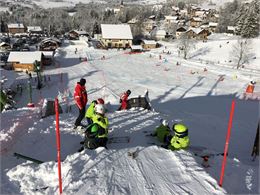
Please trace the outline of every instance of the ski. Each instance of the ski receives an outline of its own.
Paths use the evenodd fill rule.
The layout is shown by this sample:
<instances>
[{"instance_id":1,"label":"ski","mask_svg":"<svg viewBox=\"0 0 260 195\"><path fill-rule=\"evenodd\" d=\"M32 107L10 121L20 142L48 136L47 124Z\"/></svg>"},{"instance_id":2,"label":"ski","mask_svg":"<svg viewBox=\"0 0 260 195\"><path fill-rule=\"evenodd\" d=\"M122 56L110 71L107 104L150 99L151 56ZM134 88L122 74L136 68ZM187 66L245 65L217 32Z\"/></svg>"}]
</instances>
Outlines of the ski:
<instances>
[{"instance_id":1,"label":"ski","mask_svg":"<svg viewBox=\"0 0 260 195\"><path fill-rule=\"evenodd\" d=\"M128 136L119 136L117 137L112 137L108 138L108 144L117 143L129 143L130 141L130 137Z\"/></svg>"},{"instance_id":2,"label":"ski","mask_svg":"<svg viewBox=\"0 0 260 195\"><path fill-rule=\"evenodd\" d=\"M45 187L44 187L33 189L33 191L44 191L50 187L47 186Z\"/></svg>"},{"instance_id":3,"label":"ski","mask_svg":"<svg viewBox=\"0 0 260 195\"><path fill-rule=\"evenodd\" d=\"M202 158L208 158L216 156L222 156L225 154L223 153L210 153L200 154L194 153L194 155Z\"/></svg>"},{"instance_id":4,"label":"ski","mask_svg":"<svg viewBox=\"0 0 260 195\"><path fill-rule=\"evenodd\" d=\"M37 164L41 164L45 162L29 157L18 153L14 153L14 156L18 158L22 158L23 159L28 160Z\"/></svg>"}]
</instances>

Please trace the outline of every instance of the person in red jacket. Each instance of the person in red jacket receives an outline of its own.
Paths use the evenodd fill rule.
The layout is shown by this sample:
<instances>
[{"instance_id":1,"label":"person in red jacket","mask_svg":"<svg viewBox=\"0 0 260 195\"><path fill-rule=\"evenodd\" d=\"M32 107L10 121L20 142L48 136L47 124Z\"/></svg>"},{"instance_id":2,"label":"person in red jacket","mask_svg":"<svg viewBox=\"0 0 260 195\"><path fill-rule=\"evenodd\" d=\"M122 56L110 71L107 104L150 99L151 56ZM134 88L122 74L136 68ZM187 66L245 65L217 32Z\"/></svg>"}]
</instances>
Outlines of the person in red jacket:
<instances>
[{"instance_id":1,"label":"person in red jacket","mask_svg":"<svg viewBox=\"0 0 260 195\"><path fill-rule=\"evenodd\" d=\"M123 110L127 109L127 102L128 98L131 93L130 89L129 91L128 89L127 91L120 95L120 101L121 105L118 110Z\"/></svg>"},{"instance_id":2,"label":"person in red jacket","mask_svg":"<svg viewBox=\"0 0 260 195\"><path fill-rule=\"evenodd\" d=\"M75 124L74 129L75 129L79 126L81 126L81 122L85 115L85 113L86 109L85 109L88 99L88 98L85 86L86 80L83 78L81 78L79 83L78 81L74 91L74 99L79 110L79 114L75 122Z\"/></svg>"}]
</instances>

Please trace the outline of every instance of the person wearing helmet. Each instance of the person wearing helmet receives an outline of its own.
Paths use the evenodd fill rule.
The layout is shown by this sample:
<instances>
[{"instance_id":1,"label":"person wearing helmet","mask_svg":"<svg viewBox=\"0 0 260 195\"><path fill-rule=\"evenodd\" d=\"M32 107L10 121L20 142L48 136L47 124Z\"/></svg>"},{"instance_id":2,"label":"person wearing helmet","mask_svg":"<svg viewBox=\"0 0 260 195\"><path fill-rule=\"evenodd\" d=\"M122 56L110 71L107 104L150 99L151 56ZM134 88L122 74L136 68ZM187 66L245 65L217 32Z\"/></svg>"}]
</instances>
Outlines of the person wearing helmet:
<instances>
[{"instance_id":1,"label":"person wearing helmet","mask_svg":"<svg viewBox=\"0 0 260 195\"><path fill-rule=\"evenodd\" d=\"M85 132L85 134L84 147L83 146L79 151L81 151L85 148L91 149L95 149L99 147L105 147L106 149L107 140L108 140L106 136L102 136L105 134L106 134L106 130L100 126L100 125L96 123L93 123L89 125L88 126Z\"/></svg>"},{"instance_id":2,"label":"person wearing helmet","mask_svg":"<svg viewBox=\"0 0 260 195\"><path fill-rule=\"evenodd\" d=\"M81 126L81 122L84 117L86 109L85 111L85 109L88 99L87 92L85 86L86 80L83 78L81 78L79 82L77 84L74 91L74 99L77 106L79 110L79 114L76 120L74 125L74 129L75 129L79 126Z\"/></svg>"},{"instance_id":3,"label":"person wearing helmet","mask_svg":"<svg viewBox=\"0 0 260 195\"><path fill-rule=\"evenodd\" d=\"M97 104L96 106L95 104L94 111L94 116L93 114L92 119L93 123L95 123L99 125L107 131L105 132L109 131L108 130L108 126L109 124L108 119L105 115L105 108L103 104ZM106 135L107 137L107 132L105 136L104 134L105 137Z\"/></svg>"},{"instance_id":4,"label":"person wearing helmet","mask_svg":"<svg viewBox=\"0 0 260 195\"><path fill-rule=\"evenodd\" d=\"M185 149L189 146L190 142L188 135L188 129L184 124L178 123L176 124L174 124L172 128L174 132L174 136L171 138L170 142L167 147L169 149L174 150Z\"/></svg>"},{"instance_id":5,"label":"person wearing helmet","mask_svg":"<svg viewBox=\"0 0 260 195\"><path fill-rule=\"evenodd\" d=\"M117 109L119 110L123 110L127 109L127 102L128 98L131 93L130 89L129 91L128 89L127 91L120 95L120 100L121 106Z\"/></svg>"},{"instance_id":6,"label":"person wearing helmet","mask_svg":"<svg viewBox=\"0 0 260 195\"><path fill-rule=\"evenodd\" d=\"M156 128L154 133L151 134L151 136L157 136L157 139L161 142L167 144L165 143L169 143L169 141L172 137L171 133L169 132L171 131L169 125L168 121L166 120L162 120L159 122L161 122L160 126Z\"/></svg>"},{"instance_id":7,"label":"person wearing helmet","mask_svg":"<svg viewBox=\"0 0 260 195\"><path fill-rule=\"evenodd\" d=\"M92 102L88 108L86 112L85 117L87 120L88 124L92 124L93 122L92 118L94 114L95 110L94 112L94 109L97 104L103 104L104 106L104 100L102 98L98 98L97 100L92 101Z\"/></svg>"}]
</instances>

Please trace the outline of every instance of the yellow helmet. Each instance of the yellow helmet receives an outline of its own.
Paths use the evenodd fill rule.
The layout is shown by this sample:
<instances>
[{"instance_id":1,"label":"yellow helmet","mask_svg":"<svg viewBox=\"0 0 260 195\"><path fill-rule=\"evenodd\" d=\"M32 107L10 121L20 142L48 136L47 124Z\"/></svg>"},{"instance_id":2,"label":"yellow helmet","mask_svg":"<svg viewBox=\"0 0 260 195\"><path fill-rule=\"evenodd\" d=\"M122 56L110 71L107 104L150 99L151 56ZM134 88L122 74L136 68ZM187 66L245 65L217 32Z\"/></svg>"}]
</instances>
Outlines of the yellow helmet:
<instances>
[{"instance_id":1,"label":"yellow helmet","mask_svg":"<svg viewBox=\"0 0 260 195\"><path fill-rule=\"evenodd\" d=\"M172 128L177 136L182 137L188 136L188 129L184 124L176 123L178 124L174 124Z\"/></svg>"}]
</instances>

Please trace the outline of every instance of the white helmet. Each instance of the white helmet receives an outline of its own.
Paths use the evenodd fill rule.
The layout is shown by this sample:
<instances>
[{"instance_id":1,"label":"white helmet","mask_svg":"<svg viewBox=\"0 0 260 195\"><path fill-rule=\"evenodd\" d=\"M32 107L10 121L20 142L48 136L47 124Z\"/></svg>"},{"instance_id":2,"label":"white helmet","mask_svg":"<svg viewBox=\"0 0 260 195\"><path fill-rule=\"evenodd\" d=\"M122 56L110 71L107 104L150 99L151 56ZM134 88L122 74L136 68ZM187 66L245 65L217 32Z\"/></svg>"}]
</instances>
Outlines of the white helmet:
<instances>
[{"instance_id":1,"label":"white helmet","mask_svg":"<svg viewBox=\"0 0 260 195\"><path fill-rule=\"evenodd\" d=\"M164 119L164 121L163 119L161 123L163 124L161 125L168 126L169 124L169 122L168 121Z\"/></svg>"},{"instance_id":2,"label":"white helmet","mask_svg":"<svg viewBox=\"0 0 260 195\"><path fill-rule=\"evenodd\" d=\"M104 115L105 113L105 108L103 104L99 104L95 105L95 109L94 107L96 113L98 113Z\"/></svg>"}]
</instances>

